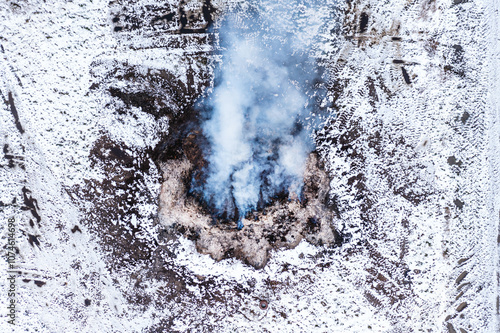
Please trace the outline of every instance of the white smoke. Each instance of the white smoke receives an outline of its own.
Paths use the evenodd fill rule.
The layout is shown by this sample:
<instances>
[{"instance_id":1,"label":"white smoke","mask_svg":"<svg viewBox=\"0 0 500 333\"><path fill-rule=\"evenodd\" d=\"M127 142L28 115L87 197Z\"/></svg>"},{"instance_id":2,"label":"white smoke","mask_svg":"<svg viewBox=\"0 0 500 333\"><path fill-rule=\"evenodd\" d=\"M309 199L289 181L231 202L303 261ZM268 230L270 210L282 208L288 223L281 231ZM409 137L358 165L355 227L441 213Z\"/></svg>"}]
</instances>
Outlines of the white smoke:
<instances>
[{"instance_id":1,"label":"white smoke","mask_svg":"<svg viewBox=\"0 0 500 333\"><path fill-rule=\"evenodd\" d=\"M256 208L259 201L269 202L277 194L293 191L300 192L304 167L308 155L314 147L305 118L310 113L314 103L307 96L305 92L318 77L315 62L309 55L314 36L322 23L316 19L308 25L306 11L314 13L314 2L295 1L278 4L261 2L254 6L253 14L232 13L227 15L220 31L221 42L225 49L222 63L212 94L202 102L203 108L211 110L202 127L210 146L207 158L209 165L206 180L198 191L202 192L206 201L220 213L237 209L237 218Z\"/></svg>"}]
</instances>

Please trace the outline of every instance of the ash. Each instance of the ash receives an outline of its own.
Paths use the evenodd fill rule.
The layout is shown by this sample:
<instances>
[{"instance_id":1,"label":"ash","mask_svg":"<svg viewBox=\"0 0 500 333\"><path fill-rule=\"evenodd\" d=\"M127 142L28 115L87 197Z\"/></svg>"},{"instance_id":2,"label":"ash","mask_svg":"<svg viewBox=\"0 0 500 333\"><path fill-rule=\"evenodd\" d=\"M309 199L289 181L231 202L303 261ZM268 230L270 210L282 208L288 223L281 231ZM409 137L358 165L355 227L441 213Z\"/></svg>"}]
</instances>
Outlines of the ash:
<instances>
[{"instance_id":1,"label":"ash","mask_svg":"<svg viewBox=\"0 0 500 333\"><path fill-rule=\"evenodd\" d=\"M225 220L214 220L209 212L194 196L190 195L186 185L190 180L195 164L187 157L167 161L162 164L163 178L161 189L159 208L160 222L170 233L180 233L194 242L199 253L208 254L217 261L234 257L256 268L261 268L265 266L273 249L286 248L294 248L304 239L315 245L336 246L342 243L343 237L333 226L332 221L336 216L334 203L329 199L330 181L317 154L313 152L308 157L304 174L303 198L299 198L296 194L290 193L287 197L277 198L264 208L250 213L243 220L245 227L241 230L237 230L235 221Z\"/></svg>"}]
</instances>

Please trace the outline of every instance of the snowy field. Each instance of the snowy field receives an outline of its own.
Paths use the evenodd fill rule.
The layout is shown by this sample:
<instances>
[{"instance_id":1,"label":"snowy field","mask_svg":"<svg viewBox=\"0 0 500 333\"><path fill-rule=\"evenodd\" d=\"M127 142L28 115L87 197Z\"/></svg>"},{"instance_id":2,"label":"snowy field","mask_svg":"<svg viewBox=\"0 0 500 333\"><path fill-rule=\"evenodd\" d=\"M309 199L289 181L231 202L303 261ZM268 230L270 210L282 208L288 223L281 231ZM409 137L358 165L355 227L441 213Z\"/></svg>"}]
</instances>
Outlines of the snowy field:
<instances>
[{"instance_id":1,"label":"snowy field","mask_svg":"<svg viewBox=\"0 0 500 333\"><path fill-rule=\"evenodd\" d=\"M303 240L293 249L273 249L264 268L256 269L233 257L219 261L198 252L194 241L166 231L158 209L162 182L166 179L160 158L169 146L182 118L202 93L213 88L214 74L224 51L219 40L220 19L230 9L244 16L253 1L231 1L73 0L7 0L0 2L0 137L3 154L0 171L0 240L3 259L0 265L0 332L368 332L499 332L500 106L500 2L493 0L350 0L306 1L295 7L285 0L259 1L262 10L272 13L275 5L297 13L312 41L309 55L324 71L323 113L310 115L309 120L321 125L315 136L317 151L330 178L330 197L335 199L337 211L331 225L345 236L340 246L319 246Z\"/></svg>"}]
</instances>

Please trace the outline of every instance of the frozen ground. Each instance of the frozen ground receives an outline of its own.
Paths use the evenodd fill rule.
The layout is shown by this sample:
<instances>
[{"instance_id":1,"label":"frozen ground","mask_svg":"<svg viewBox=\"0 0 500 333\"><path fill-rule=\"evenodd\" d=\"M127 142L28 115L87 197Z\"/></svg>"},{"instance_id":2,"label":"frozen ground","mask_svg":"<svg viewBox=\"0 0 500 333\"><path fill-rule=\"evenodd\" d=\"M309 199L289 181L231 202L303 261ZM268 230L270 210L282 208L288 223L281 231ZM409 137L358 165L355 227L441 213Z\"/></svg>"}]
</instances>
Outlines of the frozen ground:
<instances>
[{"instance_id":1,"label":"frozen ground","mask_svg":"<svg viewBox=\"0 0 500 333\"><path fill-rule=\"evenodd\" d=\"M16 326L7 323L9 265L3 260L0 269L1 331L29 332L291 332L498 332L500 177L499 2L492 0L379 1L359 0L341 3L341 39L329 31L335 26L333 3L326 2L321 11L303 14L325 19L321 42L315 47L315 56L326 67L330 78L327 97L332 115L321 119L325 127L317 135L318 147L332 179L330 194L338 199L340 217L334 220L335 227L353 236L339 248L321 248L302 241L295 249L274 252L265 268L257 270L233 259L217 262L196 252L193 242L164 233L156 218L161 181L157 160L162 146L176 130L175 121L209 83L217 57L217 34L204 32L203 2L191 1L160 4L153 1L7 1L0 3L0 70L2 167L0 171L1 231L3 254L7 257L7 219L16 218ZM214 17L228 6L246 6L245 2L212 2ZM186 25L178 18L182 11L195 14Z\"/></svg>"}]
</instances>

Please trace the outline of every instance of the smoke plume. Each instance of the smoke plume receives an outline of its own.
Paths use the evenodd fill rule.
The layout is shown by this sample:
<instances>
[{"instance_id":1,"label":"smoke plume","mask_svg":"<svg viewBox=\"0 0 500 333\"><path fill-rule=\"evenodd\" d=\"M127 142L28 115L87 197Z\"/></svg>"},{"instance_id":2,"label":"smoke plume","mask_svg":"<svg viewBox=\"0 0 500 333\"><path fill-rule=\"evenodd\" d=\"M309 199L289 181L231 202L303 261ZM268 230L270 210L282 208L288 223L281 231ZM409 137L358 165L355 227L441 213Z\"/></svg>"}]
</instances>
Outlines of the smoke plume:
<instances>
[{"instance_id":1,"label":"smoke plume","mask_svg":"<svg viewBox=\"0 0 500 333\"><path fill-rule=\"evenodd\" d=\"M219 31L220 42L223 50L221 67L217 71L213 91L198 104L205 117L201 127L210 147L205 150L208 164L203 181L192 183L192 190L199 193L214 212L215 216L238 221L238 227L243 228L241 220L250 211L262 208L273 199L283 194L300 197L304 167L307 157L314 147L311 137L312 126L305 121L315 107L314 98L310 93L320 77L316 64L310 54L314 37L321 23L310 19L315 6L313 2L293 0L285 3L261 2L242 12L238 11L227 14Z\"/></svg>"}]
</instances>

